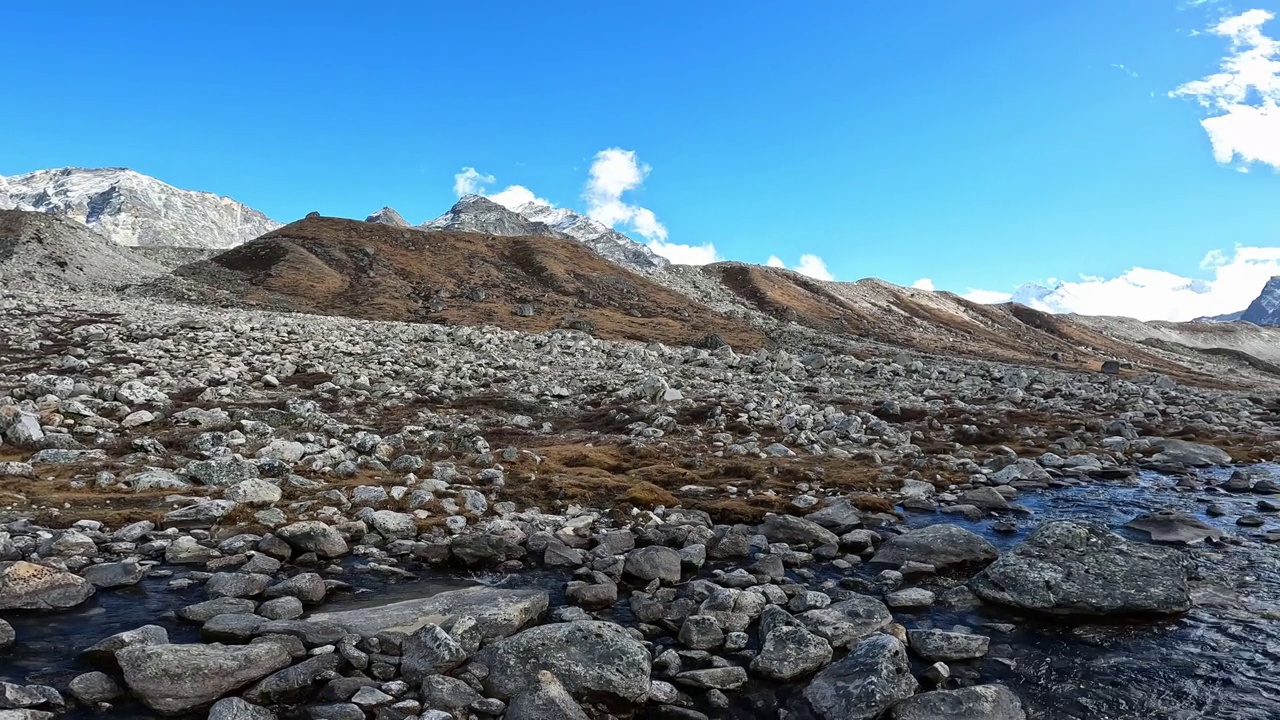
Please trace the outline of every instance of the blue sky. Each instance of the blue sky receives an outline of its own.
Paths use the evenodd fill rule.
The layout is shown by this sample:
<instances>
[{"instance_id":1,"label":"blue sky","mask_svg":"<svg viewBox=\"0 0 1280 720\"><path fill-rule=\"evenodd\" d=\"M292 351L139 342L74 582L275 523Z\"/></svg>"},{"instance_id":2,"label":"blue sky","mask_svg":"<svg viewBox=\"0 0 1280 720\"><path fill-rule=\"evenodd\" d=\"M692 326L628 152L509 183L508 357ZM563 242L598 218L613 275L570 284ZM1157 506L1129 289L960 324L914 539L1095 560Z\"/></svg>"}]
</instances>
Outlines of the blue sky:
<instances>
[{"instance_id":1,"label":"blue sky","mask_svg":"<svg viewBox=\"0 0 1280 720\"><path fill-rule=\"evenodd\" d=\"M516 184L555 204L586 211L583 192L599 152L617 147L648 169L640 185L605 176L623 209L648 208L673 245L713 246L719 257L761 262L774 255L792 267L812 253L841 281L875 276L906 285L927 277L938 289L1007 293L1028 280L1125 277L1135 267L1213 281L1238 260L1234 247L1280 247L1280 140L1257 137L1280 129L1280 87L1250 88L1236 104L1260 108L1258 118L1225 130L1255 137L1217 142L1249 151L1218 161L1202 119L1225 114L1220 87L1170 97L1180 86L1211 76L1232 53L1232 37L1211 29L1250 10L1280 14L1280 0L1083 0L1038 4L1020 0L922 0L918 2L486 3L26 3L6 8L0 39L7 60L0 66L0 175L58 166L127 166L181 187L227 194L286 222L313 210L357 218L389 204L417 223L443 212L454 200L455 175L467 166L493 179L489 193ZM1254 17L1253 31L1280 38L1280 21ZM1164 294L1127 302L1166 303Z\"/></svg>"}]
</instances>

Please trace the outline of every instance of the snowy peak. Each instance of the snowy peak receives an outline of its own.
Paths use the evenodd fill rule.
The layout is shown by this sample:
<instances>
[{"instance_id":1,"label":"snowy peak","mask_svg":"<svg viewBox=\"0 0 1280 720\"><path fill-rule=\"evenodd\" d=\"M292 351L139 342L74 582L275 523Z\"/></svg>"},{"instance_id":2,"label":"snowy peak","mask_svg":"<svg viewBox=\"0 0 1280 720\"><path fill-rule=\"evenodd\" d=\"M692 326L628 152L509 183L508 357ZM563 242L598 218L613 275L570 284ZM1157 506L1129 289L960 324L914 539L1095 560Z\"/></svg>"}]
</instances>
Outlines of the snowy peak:
<instances>
[{"instance_id":1,"label":"snowy peak","mask_svg":"<svg viewBox=\"0 0 1280 720\"><path fill-rule=\"evenodd\" d=\"M464 230L505 236L524 235L563 237L573 239L589 247L608 260L634 271L649 272L666 267L669 263L646 246L590 218L564 208L558 208L540 203L530 202L512 210L481 196L467 195L460 199L448 212L423 226L432 229Z\"/></svg>"},{"instance_id":2,"label":"snowy peak","mask_svg":"<svg viewBox=\"0 0 1280 720\"><path fill-rule=\"evenodd\" d=\"M0 179L0 209L32 210L73 219L83 223L117 244L129 246L172 246L220 249L233 247L281 226L262 213L233 200L210 193L183 190L127 168L62 168L34 172Z\"/></svg>"},{"instance_id":3,"label":"snowy peak","mask_svg":"<svg viewBox=\"0 0 1280 720\"><path fill-rule=\"evenodd\" d=\"M530 220L515 212L482 196L466 194L447 213L421 226L428 229L434 229L482 233L500 236L540 236L557 237L561 234L542 223Z\"/></svg>"},{"instance_id":4,"label":"snowy peak","mask_svg":"<svg viewBox=\"0 0 1280 720\"><path fill-rule=\"evenodd\" d=\"M397 211L392 208L384 206L382 209L366 218L366 222L379 223L400 228L407 228L411 226Z\"/></svg>"},{"instance_id":5,"label":"snowy peak","mask_svg":"<svg viewBox=\"0 0 1280 720\"><path fill-rule=\"evenodd\" d=\"M1271 278L1264 287L1259 295L1241 315L1239 319L1259 325L1280 325L1280 275Z\"/></svg>"}]
</instances>

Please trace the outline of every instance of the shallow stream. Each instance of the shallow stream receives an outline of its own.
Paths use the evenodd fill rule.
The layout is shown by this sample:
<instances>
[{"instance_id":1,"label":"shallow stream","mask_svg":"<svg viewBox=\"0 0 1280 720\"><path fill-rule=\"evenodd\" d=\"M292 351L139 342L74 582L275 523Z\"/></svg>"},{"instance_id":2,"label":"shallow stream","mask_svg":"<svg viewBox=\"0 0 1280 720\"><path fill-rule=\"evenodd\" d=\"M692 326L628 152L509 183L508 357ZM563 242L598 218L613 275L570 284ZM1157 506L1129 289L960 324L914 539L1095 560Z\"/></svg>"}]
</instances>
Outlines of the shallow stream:
<instances>
[{"instance_id":1,"label":"shallow stream","mask_svg":"<svg viewBox=\"0 0 1280 720\"><path fill-rule=\"evenodd\" d=\"M1097 625L1022 617L995 608L960 612L936 609L915 613L895 612L895 618L909 628L965 626L992 637L991 652L982 662L952 664L959 678L1007 683L1022 698L1030 717L1042 720L1275 720L1280 713L1280 548L1261 541L1264 530L1280 528L1280 518L1270 515L1264 528L1236 527L1238 516L1255 512L1258 495L1174 490L1175 479L1146 473L1130 484L1100 483L1074 488L1023 492L1016 501L1031 512L1005 516L1019 526L1015 534L995 532L995 520L968 521L957 515L908 512L912 527L941 522L960 524L985 537L1003 551L1017 544L1034 527L1048 518L1097 521L1136 539L1142 538L1120 527L1138 514L1172 506L1205 520L1246 543L1189 550L1198 560L1197 607L1175 620ZM130 589L100 592L93 600L65 614L7 614L18 635L19 645L0 656L0 679L11 682L50 684L60 688L88 667L75 660L75 654L106 636L147 624L165 625L173 642L198 642L200 628L170 619L174 609L205 599L199 587L183 591L169 590L168 579L149 579ZM542 587L551 593L553 607L563 603L564 573L536 570L505 577L424 571L419 581L390 583L369 575L343 576L363 591L339 597L325 605L325 611L386 603L478 583ZM754 683L735 697L729 714L736 718L776 717L778 707L794 703L797 688ZM136 705L120 703L111 718L153 718ZM1210 500L1230 509L1224 517L1208 518L1204 510ZM626 623L630 616L624 592L613 619ZM1258 466L1254 472L1280 477L1280 466ZM869 580L877 569L863 566L852 574ZM824 577L838 577L830 566L812 568ZM68 718L102 717L98 713L75 711ZM1012 625L994 629L985 623Z\"/></svg>"}]
</instances>

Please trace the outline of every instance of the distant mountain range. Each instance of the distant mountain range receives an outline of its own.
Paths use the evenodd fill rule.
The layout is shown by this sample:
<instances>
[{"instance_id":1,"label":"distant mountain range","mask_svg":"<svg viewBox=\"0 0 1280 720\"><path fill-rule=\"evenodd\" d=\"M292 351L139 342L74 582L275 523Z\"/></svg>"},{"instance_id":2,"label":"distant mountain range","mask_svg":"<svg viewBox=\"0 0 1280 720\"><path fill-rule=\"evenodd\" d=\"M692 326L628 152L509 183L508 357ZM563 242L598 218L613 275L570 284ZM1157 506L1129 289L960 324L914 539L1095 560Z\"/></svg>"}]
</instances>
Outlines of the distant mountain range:
<instances>
[{"instance_id":1,"label":"distant mountain range","mask_svg":"<svg viewBox=\"0 0 1280 720\"><path fill-rule=\"evenodd\" d=\"M182 190L150 177L125 168L62 168L0 178L0 210L32 210L74 219L88 226L115 243L126 246L163 246L223 249L236 246L277 228L281 225L258 211L231 199L210 193Z\"/></svg>"},{"instance_id":2,"label":"distant mountain range","mask_svg":"<svg viewBox=\"0 0 1280 720\"><path fill-rule=\"evenodd\" d=\"M0 210L35 211L79 221L109 241L124 246L201 248L215 250L230 249L280 228L281 224L240 202L211 193L184 190L126 168L62 168L0 178ZM458 200L446 213L418 227L422 229L477 232L497 236L528 236L572 239L617 265L646 275L666 268L671 264L642 243L574 211L531 201L513 210L479 195L467 195ZM1255 301L1242 312L1198 319L1203 322L1243 321L1265 326L1280 326L1280 277L1272 278ZM1072 305L1063 295L1070 288L1029 283L1014 291L1011 301L1042 312L1057 313ZM401 228L413 227L396 210L386 207L367 217L365 221Z\"/></svg>"}]
</instances>

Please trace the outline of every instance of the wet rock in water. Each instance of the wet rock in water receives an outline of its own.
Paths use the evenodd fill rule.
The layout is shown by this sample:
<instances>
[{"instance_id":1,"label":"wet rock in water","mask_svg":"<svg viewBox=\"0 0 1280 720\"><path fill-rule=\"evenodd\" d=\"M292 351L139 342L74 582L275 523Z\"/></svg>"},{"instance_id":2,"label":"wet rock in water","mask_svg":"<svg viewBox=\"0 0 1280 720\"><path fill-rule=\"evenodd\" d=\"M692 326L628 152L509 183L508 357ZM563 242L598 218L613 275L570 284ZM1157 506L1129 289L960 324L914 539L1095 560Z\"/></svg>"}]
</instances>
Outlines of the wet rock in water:
<instances>
[{"instance_id":1,"label":"wet rock in water","mask_svg":"<svg viewBox=\"0 0 1280 720\"><path fill-rule=\"evenodd\" d=\"M685 671L676 675L675 681L680 684L704 690L736 690L746 685L749 680L747 672L744 668L734 665L722 667L716 667Z\"/></svg>"},{"instance_id":2,"label":"wet rock in water","mask_svg":"<svg viewBox=\"0 0 1280 720\"><path fill-rule=\"evenodd\" d=\"M832 604L825 608L809 610L795 617L809 630L830 642L833 647L842 648L863 637L878 632L888 626L893 620L891 613L883 603L873 597L856 594L846 600Z\"/></svg>"},{"instance_id":3,"label":"wet rock in water","mask_svg":"<svg viewBox=\"0 0 1280 720\"><path fill-rule=\"evenodd\" d=\"M1125 527L1148 533L1152 541L1189 544L1211 540L1217 541L1224 535L1221 531L1191 515L1172 509L1167 508L1138 516L1126 524Z\"/></svg>"},{"instance_id":4,"label":"wet rock in water","mask_svg":"<svg viewBox=\"0 0 1280 720\"><path fill-rule=\"evenodd\" d=\"M624 572L631 576L645 581L658 580L667 584L679 584L681 577L681 558L678 551L664 546L655 545L633 550L627 554L624 566Z\"/></svg>"},{"instance_id":5,"label":"wet rock in water","mask_svg":"<svg viewBox=\"0 0 1280 720\"><path fill-rule=\"evenodd\" d=\"M476 659L491 670L483 682L490 695L505 699L516 696L530 688L542 670L551 671L570 693L608 694L626 701L641 702L648 696L650 673L649 651L617 624L597 621L579 621L534 627L499 641L481 651Z\"/></svg>"},{"instance_id":6,"label":"wet rock in water","mask_svg":"<svg viewBox=\"0 0 1280 720\"><path fill-rule=\"evenodd\" d=\"M123 691L111 677L102 672L94 671L79 675L71 680L68 687L70 694L81 702L90 705L114 700L122 695Z\"/></svg>"},{"instance_id":7,"label":"wet rock in water","mask_svg":"<svg viewBox=\"0 0 1280 720\"><path fill-rule=\"evenodd\" d=\"M74 574L23 561L0 563L0 610L53 610L69 608L81 604L94 595L96 588L92 583Z\"/></svg>"},{"instance_id":8,"label":"wet rock in water","mask_svg":"<svg viewBox=\"0 0 1280 720\"><path fill-rule=\"evenodd\" d=\"M947 524L938 524L911 531L885 541L872 558L873 563L900 566L910 560L934 565L939 570L964 566L980 566L991 562L999 556L996 548L983 538L959 526Z\"/></svg>"},{"instance_id":9,"label":"wet rock in water","mask_svg":"<svg viewBox=\"0 0 1280 720\"><path fill-rule=\"evenodd\" d=\"M65 701L57 690L49 686L37 685L21 685L5 682L0 682L0 713L6 712L18 712L24 709L39 707L62 707ZM5 717L1 713L0 718Z\"/></svg>"},{"instance_id":10,"label":"wet rock in water","mask_svg":"<svg viewBox=\"0 0 1280 720\"><path fill-rule=\"evenodd\" d=\"M1162 438L1153 440L1153 446L1159 451L1149 459L1154 463L1179 464L1191 467L1205 467L1219 465L1225 466L1231 464L1232 460L1230 455L1224 450L1215 446L1175 439Z\"/></svg>"},{"instance_id":11,"label":"wet rock in water","mask_svg":"<svg viewBox=\"0 0 1280 720\"><path fill-rule=\"evenodd\" d=\"M878 717L896 703L911 696L919 685L912 675L905 648L899 640L888 635L876 634L862 640L845 656L817 675L803 692L803 696L818 717L824 720L871 720Z\"/></svg>"},{"instance_id":12,"label":"wet rock in water","mask_svg":"<svg viewBox=\"0 0 1280 720\"><path fill-rule=\"evenodd\" d=\"M923 588L908 588L887 594L884 600L889 608L909 610L926 608L932 606L935 601L935 593Z\"/></svg>"},{"instance_id":13,"label":"wet rock in water","mask_svg":"<svg viewBox=\"0 0 1280 720\"><path fill-rule=\"evenodd\" d=\"M288 665L291 658L281 645L272 642L242 646L204 645L174 645L136 646L123 649L116 654L126 683L133 695L150 708L165 713L183 713L210 703L231 691L245 686Z\"/></svg>"},{"instance_id":14,"label":"wet rock in water","mask_svg":"<svg viewBox=\"0 0 1280 720\"><path fill-rule=\"evenodd\" d=\"M16 633L10 624L4 620L0 620L0 650L5 650L13 646L16 640Z\"/></svg>"},{"instance_id":15,"label":"wet rock in water","mask_svg":"<svg viewBox=\"0 0 1280 720\"><path fill-rule=\"evenodd\" d=\"M276 720L276 714L268 709L249 703L242 699L234 697L229 697L218 701L211 707L208 716L208 720Z\"/></svg>"},{"instance_id":16,"label":"wet rock in water","mask_svg":"<svg viewBox=\"0 0 1280 720\"><path fill-rule=\"evenodd\" d=\"M90 565L81 570L82 576L98 588L103 589L122 587L136 585L146 575L146 569L135 560L130 559L123 561Z\"/></svg>"},{"instance_id":17,"label":"wet rock in water","mask_svg":"<svg viewBox=\"0 0 1280 720\"><path fill-rule=\"evenodd\" d=\"M275 704L304 702L312 697L318 683L336 673L343 660L341 656L333 652L325 652L313 656L295 665L285 667L267 676L243 694L245 700L261 704ZM276 643L264 643L271 646Z\"/></svg>"},{"instance_id":18,"label":"wet rock in water","mask_svg":"<svg viewBox=\"0 0 1280 720\"><path fill-rule=\"evenodd\" d=\"M801 627L783 626L772 629L765 638L759 654L751 663L751 670L757 674L774 680L789 681L808 674L828 664L832 660L833 652L829 642Z\"/></svg>"},{"instance_id":19,"label":"wet rock in water","mask_svg":"<svg viewBox=\"0 0 1280 720\"><path fill-rule=\"evenodd\" d=\"M301 521L280 528L274 533L288 543L298 553L313 552L322 557L339 557L347 554L349 548L342 536L334 527L318 521Z\"/></svg>"},{"instance_id":20,"label":"wet rock in water","mask_svg":"<svg viewBox=\"0 0 1280 720\"><path fill-rule=\"evenodd\" d=\"M889 720L1026 720L1026 715L1017 696L1003 685L980 685L954 690L940 690L918 694L905 700L892 708Z\"/></svg>"},{"instance_id":21,"label":"wet rock in water","mask_svg":"<svg viewBox=\"0 0 1280 720\"><path fill-rule=\"evenodd\" d=\"M1044 523L1025 541L991 565L970 581L970 587L980 597L989 602L1054 614L1102 615L1125 614L1169 614L1183 612L1190 608L1189 578L1192 564L1181 551L1171 548L1129 542L1097 525L1064 521Z\"/></svg>"},{"instance_id":22,"label":"wet rock in water","mask_svg":"<svg viewBox=\"0 0 1280 720\"><path fill-rule=\"evenodd\" d=\"M257 604L251 600L238 598L217 598L185 607L175 611L178 617L189 622L202 624L216 616L224 614L253 614Z\"/></svg>"},{"instance_id":23,"label":"wet rock in water","mask_svg":"<svg viewBox=\"0 0 1280 720\"><path fill-rule=\"evenodd\" d=\"M936 661L954 661L980 658L987 654L990 638L979 635L923 629L921 630L908 630L907 635L911 650L925 660Z\"/></svg>"},{"instance_id":24,"label":"wet rock in water","mask_svg":"<svg viewBox=\"0 0 1280 720\"><path fill-rule=\"evenodd\" d=\"M113 671L120 669L115 656L118 652L128 647L164 645L169 644L167 629L157 625L146 625L135 629L115 634L101 640L80 653L80 659L94 666Z\"/></svg>"},{"instance_id":25,"label":"wet rock in water","mask_svg":"<svg viewBox=\"0 0 1280 720\"><path fill-rule=\"evenodd\" d=\"M550 596L544 591L527 589L507 589L478 586L439 593L430 597L347 611L312 614L311 621L333 624L365 637L371 637L385 631L396 631L409 634L429 623L447 626L461 616L474 617L481 636L486 641L503 638L513 634L547 611Z\"/></svg>"},{"instance_id":26,"label":"wet rock in water","mask_svg":"<svg viewBox=\"0 0 1280 720\"><path fill-rule=\"evenodd\" d=\"M790 545L813 546L838 544L840 538L831 531L814 521L789 515L771 514L766 517L756 531L765 536L771 543L786 543Z\"/></svg>"},{"instance_id":27,"label":"wet rock in water","mask_svg":"<svg viewBox=\"0 0 1280 720\"><path fill-rule=\"evenodd\" d=\"M506 708L505 720L588 720L588 717L570 694L552 673L544 670L537 673L536 682L523 690L511 699Z\"/></svg>"},{"instance_id":28,"label":"wet rock in water","mask_svg":"<svg viewBox=\"0 0 1280 720\"><path fill-rule=\"evenodd\" d=\"M1252 479L1247 473L1240 471L1235 471L1225 482L1218 486L1221 489L1230 492L1249 492L1252 488Z\"/></svg>"},{"instance_id":29,"label":"wet rock in water","mask_svg":"<svg viewBox=\"0 0 1280 720\"><path fill-rule=\"evenodd\" d=\"M1236 525L1244 527L1260 527L1266 524L1266 519L1257 515L1248 514L1236 519Z\"/></svg>"}]
</instances>

